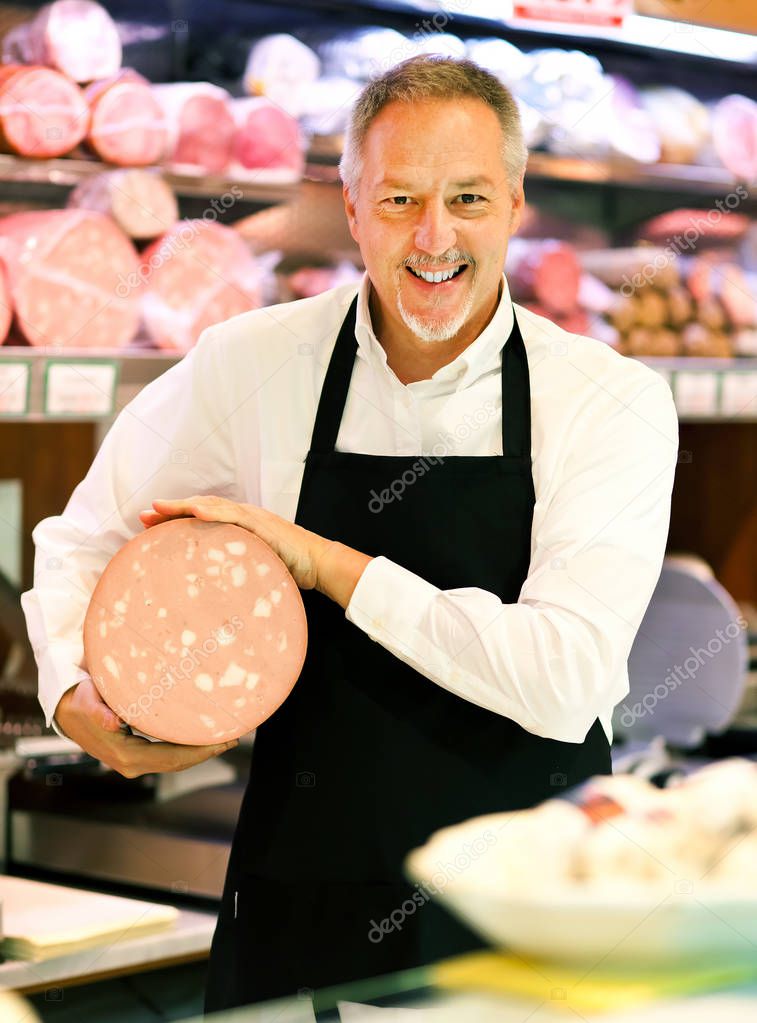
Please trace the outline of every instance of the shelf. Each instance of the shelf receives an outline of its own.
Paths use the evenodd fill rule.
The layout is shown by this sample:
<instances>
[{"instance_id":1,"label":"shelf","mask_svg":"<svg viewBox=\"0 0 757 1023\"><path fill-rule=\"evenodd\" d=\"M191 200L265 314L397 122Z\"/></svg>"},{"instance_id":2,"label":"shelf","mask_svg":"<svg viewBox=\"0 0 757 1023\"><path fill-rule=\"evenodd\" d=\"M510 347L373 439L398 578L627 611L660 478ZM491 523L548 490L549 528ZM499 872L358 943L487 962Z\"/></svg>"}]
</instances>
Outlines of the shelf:
<instances>
[{"instance_id":1,"label":"shelf","mask_svg":"<svg viewBox=\"0 0 757 1023\"><path fill-rule=\"evenodd\" d=\"M740 184L724 167L661 163L648 165L628 161L566 157L533 150L529 155L526 181L559 181L638 190L652 190L713 196L726 195ZM329 183L338 183L338 164L342 136L322 136L311 139L306 176L310 180ZM756 198L752 193L746 201L754 202Z\"/></svg>"},{"instance_id":2,"label":"shelf","mask_svg":"<svg viewBox=\"0 0 757 1023\"><path fill-rule=\"evenodd\" d=\"M16 346L0 346L0 374L5 364L30 363L28 412L21 415L0 415L0 422L108 422L139 390L181 359L182 355L133 345L129 348L115 352L79 349L47 349ZM757 422L757 358L716 359L684 358L645 358L641 360L667 379L673 391L681 422ZM83 412L50 415L44 411L45 379L49 365L62 360L73 365L116 364L113 410L96 414Z\"/></svg>"},{"instance_id":3,"label":"shelf","mask_svg":"<svg viewBox=\"0 0 757 1023\"><path fill-rule=\"evenodd\" d=\"M139 390L181 359L181 354L142 347L136 342L131 347L116 351L68 348L50 348L0 345L0 377L9 366L20 365L28 366L26 387L28 387L27 411L22 413L7 413L0 411L0 425L5 422L53 423L74 421L100 423L110 421ZM96 379L88 383L80 372L80 385L84 392L79 398L84 401L93 401L102 406L101 410L49 413L45 411L46 382L50 366L61 362L80 368L108 365L113 367L112 380L106 392ZM0 390L11 387L6 380ZM0 409L4 395L0 392Z\"/></svg>"},{"instance_id":4,"label":"shelf","mask_svg":"<svg viewBox=\"0 0 757 1023\"><path fill-rule=\"evenodd\" d=\"M644 357L640 360L667 379L671 387L681 422L730 423L757 423L757 358L742 358L728 359Z\"/></svg>"},{"instance_id":5,"label":"shelf","mask_svg":"<svg viewBox=\"0 0 757 1023\"><path fill-rule=\"evenodd\" d=\"M6 198L11 198L7 186L18 185L17 190L33 191L35 186L45 198L62 198L73 187L94 174L119 168L95 160L68 158L36 160L10 155L0 155L0 185L6 186L3 190ZM253 179L236 180L221 176L181 175L157 167L166 182L180 198L213 198L232 191L234 199L264 205L272 205L290 200L295 195L299 182L278 181L263 171Z\"/></svg>"}]
</instances>

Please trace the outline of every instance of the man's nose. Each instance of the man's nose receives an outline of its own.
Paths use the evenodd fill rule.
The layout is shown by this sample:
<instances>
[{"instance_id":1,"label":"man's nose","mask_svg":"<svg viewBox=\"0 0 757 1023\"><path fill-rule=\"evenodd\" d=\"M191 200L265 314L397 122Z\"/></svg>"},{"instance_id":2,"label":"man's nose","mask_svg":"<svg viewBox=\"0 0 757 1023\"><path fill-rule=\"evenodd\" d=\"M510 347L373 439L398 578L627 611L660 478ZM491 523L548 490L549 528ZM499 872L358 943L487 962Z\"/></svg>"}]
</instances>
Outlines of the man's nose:
<instances>
[{"instance_id":1,"label":"man's nose","mask_svg":"<svg viewBox=\"0 0 757 1023\"><path fill-rule=\"evenodd\" d=\"M430 255L438 256L450 249L455 247L456 235L453 217L444 202L425 204L420 213L416 227L414 240L416 248Z\"/></svg>"}]
</instances>

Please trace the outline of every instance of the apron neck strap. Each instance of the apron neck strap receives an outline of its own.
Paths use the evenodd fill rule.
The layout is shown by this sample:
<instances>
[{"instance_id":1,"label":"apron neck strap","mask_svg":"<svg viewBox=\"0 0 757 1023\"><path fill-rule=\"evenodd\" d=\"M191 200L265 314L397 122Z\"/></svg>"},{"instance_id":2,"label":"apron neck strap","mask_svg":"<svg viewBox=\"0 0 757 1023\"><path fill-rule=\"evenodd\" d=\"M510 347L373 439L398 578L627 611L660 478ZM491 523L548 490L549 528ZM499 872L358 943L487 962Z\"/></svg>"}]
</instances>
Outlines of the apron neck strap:
<instances>
[{"instance_id":1,"label":"apron neck strap","mask_svg":"<svg viewBox=\"0 0 757 1023\"><path fill-rule=\"evenodd\" d=\"M501 370L502 404L502 449L505 456L531 458L530 382L526 352L518 322L514 315L511 333L502 351ZM340 329L324 380L315 420L311 443L311 451L321 454L334 452L355 362L357 343L355 334L357 303L357 295L352 302Z\"/></svg>"}]
</instances>

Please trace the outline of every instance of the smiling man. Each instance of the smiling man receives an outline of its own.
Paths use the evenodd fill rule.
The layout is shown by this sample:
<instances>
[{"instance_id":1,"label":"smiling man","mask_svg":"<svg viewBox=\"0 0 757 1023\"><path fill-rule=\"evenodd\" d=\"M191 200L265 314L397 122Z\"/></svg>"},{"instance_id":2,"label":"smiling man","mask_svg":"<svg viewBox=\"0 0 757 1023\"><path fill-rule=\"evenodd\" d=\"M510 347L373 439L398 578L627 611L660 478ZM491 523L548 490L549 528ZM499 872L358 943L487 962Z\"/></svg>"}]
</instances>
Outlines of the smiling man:
<instances>
[{"instance_id":1,"label":"smiling man","mask_svg":"<svg viewBox=\"0 0 757 1023\"><path fill-rule=\"evenodd\" d=\"M286 703L258 731L211 956L207 1007L214 1010L408 968L476 947L476 939L403 879L403 858L434 831L473 816L528 807L610 767L611 709L627 693L627 656L661 569L677 446L675 413L668 386L649 369L512 304L503 271L508 239L521 220L525 153L516 104L497 79L469 62L420 57L400 65L366 87L353 113L342 165L346 213L368 270L358 291L349 285L308 300L248 313L209 329L182 362L143 390L116 423L63 514L36 527L37 576L23 602L40 667L40 698L49 720L87 750L126 775L182 768L218 751L153 744L119 731L119 720L97 697L82 658L81 627L89 596L109 557L138 530L179 514L235 522L257 533L281 555L304 592L310 639L303 673Z\"/></svg>"}]
</instances>

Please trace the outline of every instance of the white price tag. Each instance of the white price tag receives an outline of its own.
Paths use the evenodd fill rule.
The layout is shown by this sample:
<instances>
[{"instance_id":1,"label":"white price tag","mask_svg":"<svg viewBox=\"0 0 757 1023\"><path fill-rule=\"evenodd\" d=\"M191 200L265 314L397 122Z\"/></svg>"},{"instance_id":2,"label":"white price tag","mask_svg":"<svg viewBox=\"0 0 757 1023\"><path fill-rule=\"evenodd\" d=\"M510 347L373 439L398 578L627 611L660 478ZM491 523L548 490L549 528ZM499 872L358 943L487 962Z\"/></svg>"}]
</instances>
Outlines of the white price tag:
<instances>
[{"instance_id":1,"label":"white price tag","mask_svg":"<svg viewBox=\"0 0 757 1023\"><path fill-rule=\"evenodd\" d=\"M515 0L513 12L515 17L532 20L565 22L577 24L590 24L604 26L621 26L626 15L630 14L633 8L633 0Z\"/></svg>"},{"instance_id":2,"label":"white price tag","mask_svg":"<svg viewBox=\"0 0 757 1023\"><path fill-rule=\"evenodd\" d=\"M684 371L674 373L674 398L679 415L698 416L716 416L718 412L718 377L716 373L708 372L690 372Z\"/></svg>"},{"instance_id":3,"label":"white price tag","mask_svg":"<svg viewBox=\"0 0 757 1023\"><path fill-rule=\"evenodd\" d=\"M113 411L119 364L112 360L102 360L87 362L72 360L51 361L47 365L45 384L45 411L49 416L62 414L102 416L108 415Z\"/></svg>"},{"instance_id":4,"label":"white price tag","mask_svg":"<svg viewBox=\"0 0 757 1023\"><path fill-rule=\"evenodd\" d=\"M757 372L744 372L734 371L723 374L721 394L721 414L729 416L757 417Z\"/></svg>"},{"instance_id":5,"label":"white price tag","mask_svg":"<svg viewBox=\"0 0 757 1023\"><path fill-rule=\"evenodd\" d=\"M0 415L24 415L28 410L28 406L31 366L31 362L1 362L0 367Z\"/></svg>"}]
</instances>

